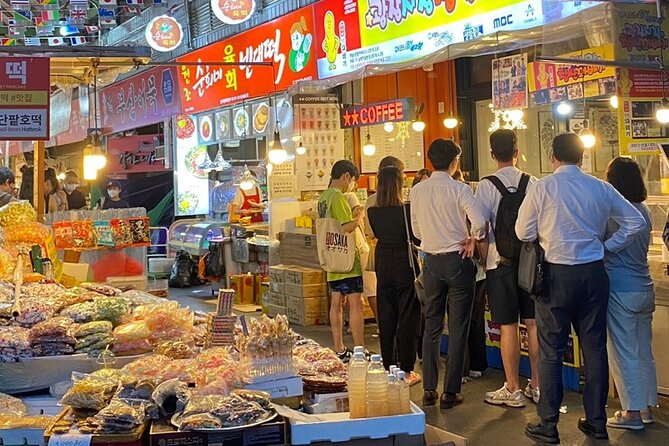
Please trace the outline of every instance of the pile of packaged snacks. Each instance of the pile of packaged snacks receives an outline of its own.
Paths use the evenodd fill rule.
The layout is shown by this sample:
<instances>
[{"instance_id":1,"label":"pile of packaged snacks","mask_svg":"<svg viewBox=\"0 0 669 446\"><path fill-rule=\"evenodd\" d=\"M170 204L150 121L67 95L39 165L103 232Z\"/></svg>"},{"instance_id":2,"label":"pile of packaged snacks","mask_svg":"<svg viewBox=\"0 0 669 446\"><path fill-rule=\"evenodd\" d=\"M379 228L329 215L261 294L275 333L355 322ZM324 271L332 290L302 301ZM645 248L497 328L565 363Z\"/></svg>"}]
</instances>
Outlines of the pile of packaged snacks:
<instances>
[{"instance_id":1,"label":"pile of packaged snacks","mask_svg":"<svg viewBox=\"0 0 669 446\"><path fill-rule=\"evenodd\" d=\"M218 396L212 395L191 397L183 413L177 420L180 431L186 431L204 429L238 427L261 422L269 418L271 414L269 407L269 395L264 392L234 391L227 396Z\"/></svg>"},{"instance_id":2,"label":"pile of packaged snacks","mask_svg":"<svg viewBox=\"0 0 669 446\"><path fill-rule=\"evenodd\" d=\"M60 313L61 316L67 317L78 323L88 323L96 320L98 316L97 306L95 302L89 301L72 305L63 309Z\"/></svg>"},{"instance_id":3,"label":"pile of packaged snacks","mask_svg":"<svg viewBox=\"0 0 669 446\"><path fill-rule=\"evenodd\" d=\"M28 201L21 201L17 202L11 202L1 207L0 208L0 225L4 228L21 225L25 223L36 221L37 217L36 211Z\"/></svg>"},{"instance_id":4,"label":"pile of packaged snacks","mask_svg":"<svg viewBox=\"0 0 669 446\"><path fill-rule=\"evenodd\" d=\"M75 353L86 353L94 355L106 349L113 341L113 333L112 335L113 326L111 322L107 321L96 321L89 322L79 326L75 331L76 342L75 349Z\"/></svg>"},{"instance_id":5,"label":"pile of packaged snacks","mask_svg":"<svg viewBox=\"0 0 669 446\"><path fill-rule=\"evenodd\" d=\"M274 318L270 318L265 315L257 319L250 319L248 327L248 336L238 336L236 341L237 349L241 354L253 359L259 359L272 358L280 356L290 356L295 342L295 334L290 328L287 318L283 315L279 315Z\"/></svg>"},{"instance_id":6,"label":"pile of packaged snacks","mask_svg":"<svg viewBox=\"0 0 669 446\"><path fill-rule=\"evenodd\" d=\"M75 409L84 410L100 410L108 404L118 387L119 380L103 376L90 375L73 372L72 377L73 385L65 394L62 398L59 404L69 406Z\"/></svg>"},{"instance_id":7,"label":"pile of packaged snacks","mask_svg":"<svg viewBox=\"0 0 669 446\"><path fill-rule=\"evenodd\" d=\"M35 356L54 356L73 353L76 342L73 332L76 328L72 320L65 317L59 316L36 324L30 331L29 336L29 341Z\"/></svg>"},{"instance_id":8,"label":"pile of packaged snacks","mask_svg":"<svg viewBox=\"0 0 669 446\"><path fill-rule=\"evenodd\" d=\"M11 327L0 327L0 362L18 362L22 358L32 357L33 353L30 345L29 336L30 330L20 327L13 326Z\"/></svg>"},{"instance_id":9,"label":"pile of packaged snacks","mask_svg":"<svg viewBox=\"0 0 669 446\"><path fill-rule=\"evenodd\" d=\"M45 429L52 421L53 417L41 415L33 416L26 415L26 406L20 399L1 393L0 394L0 429L12 429L35 428Z\"/></svg>"},{"instance_id":10,"label":"pile of packaged snacks","mask_svg":"<svg viewBox=\"0 0 669 446\"><path fill-rule=\"evenodd\" d=\"M144 353L152 351L152 346L149 340L151 333L144 321L135 321L121 325L115 328L113 334L114 338L113 345L113 352L120 355L132 355Z\"/></svg>"},{"instance_id":11,"label":"pile of packaged snacks","mask_svg":"<svg viewBox=\"0 0 669 446\"><path fill-rule=\"evenodd\" d=\"M300 375L305 376L323 375L346 378L346 367L333 350L321 346L312 340L304 339L297 342L293 349L293 355L295 367Z\"/></svg>"},{"instance_id":12,"label":"pile of packaged snacks","mask_svg":"<svg viewBox=\"0 0 669 446\"><path fill-rule=\"evenodd\" d=\"M127 300L120 296L104 296L95 300L97 315L96 320L106 320L112 323L115 327L120 325L129 319L130 307Z\"/></svg>"},{"instance_id":13,"label":"pile of packaged snacks","mask_svg":"<svg viewBox=\"0 0 669 446\"><path fill-rule=\"evenodd\" d=\"M79 287L101 294L108 296L119 296L123 294L121 290L112 286L104 284L92 282L83 282L79 284Z\"/></svg>"}]
</instances>

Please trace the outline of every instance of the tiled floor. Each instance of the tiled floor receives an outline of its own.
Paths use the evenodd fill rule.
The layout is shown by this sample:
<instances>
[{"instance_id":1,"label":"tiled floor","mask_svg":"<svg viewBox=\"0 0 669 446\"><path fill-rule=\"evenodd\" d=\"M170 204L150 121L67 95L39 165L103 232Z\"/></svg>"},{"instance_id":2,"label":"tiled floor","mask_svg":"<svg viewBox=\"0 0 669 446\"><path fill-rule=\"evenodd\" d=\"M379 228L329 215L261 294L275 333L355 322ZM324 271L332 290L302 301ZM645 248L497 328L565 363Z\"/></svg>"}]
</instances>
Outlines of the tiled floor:
<instances>
[{"instance_id":1,"label":"tiled floor","mask_svg":"<svg viewBox=\"0 0 669 446\"><path fill-rule=\"evenodd\" d=\"M482 378L470 381L463 386L465 404L447 412L435 407L425 409L427 423L466 437L470 440L470 445L521 446L535 444L523 434L525 425L536 418L535 407L530 405L522 409L509 409L488 405L483 402L483 395L487 391L499 388L503 381L503 374L498 370L488 370ZM610 429L609 433L611 438L609 442L588 440L576 427L577 421L583 414L580 393L567 392L564 399L569 412L562 416L559 428L563 445L572 446L606 444L620 446L636 446L669 445L669 398L661 398L663 407L655 412L656 423L648 428L645 432L635 433ZM209 287L179 290L170 289L170 297L197 310L212 311L216 305ZM332 345L328 326L293 327L300 334L313 338L323 345ZM378 349L378 339L375 324L366 324L367 345L371 350ZM419 404L423 395L420 384L412 388L412 399ZM619 406L617 400L611 400L608 411L611 415Z\"/></svg>"}]
</instances>

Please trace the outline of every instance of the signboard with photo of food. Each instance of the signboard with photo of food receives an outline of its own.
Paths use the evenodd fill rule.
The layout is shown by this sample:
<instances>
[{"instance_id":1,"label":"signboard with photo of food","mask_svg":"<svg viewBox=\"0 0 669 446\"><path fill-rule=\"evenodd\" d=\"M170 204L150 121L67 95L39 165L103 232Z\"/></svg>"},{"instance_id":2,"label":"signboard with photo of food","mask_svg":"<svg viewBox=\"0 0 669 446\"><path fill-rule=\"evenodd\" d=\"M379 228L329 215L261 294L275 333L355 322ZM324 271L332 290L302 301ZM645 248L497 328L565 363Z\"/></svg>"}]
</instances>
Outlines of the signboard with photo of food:
<instances>
[{"instance_id":1,"label":"signboard with photo of food","mask_svg":"<svg viewBox=\"0 0 669 446\"><path fill-rule=\"evenodd\" d=\"M252 124L253 130L254 135L264 135L268 133L268 125L270 117L270 109L269 104L266 100L261 102L257 103L252 106L253 118Z\"/></svg>"},{"instance_id":2,"label":"signboard with photo of food","mask_svg":"<svg viewBox=\"0 0 669 446\"><path fill-rule=\"evenodd\" d=\"M251 136L250 114L248 106L243 106L241 107L233 108L232 113L233 120L232 124L233 130L233 137L237 139L245 139Z\"/></svg>"},{"instance_id":3,"label":"signboard with photo of food","mask_svg":"<svg viewBox=\"0 0 669 446\"><path fill-rule=\"evenodd\" d=\"M207 114L198 116L197 120L198 128L198 144L210 144L214 142L215 130L212 115Z\"/></svg>"},{"instance_id":4,"label":"signboard with photo of food","mask_svg":"<svg viewBox=\"0 0 669 446\"><path fill-rule=\"evenodd\" d=\"M175 216L198 215L206 215L209 211L209 187L208 172L206 168L208 159L207 146L198 144L201 131L207 132L204 123L208 121L191 115L179 115L174 118L174 127L176 131L175 162L174 166L175 176ZM211 125L211 118L210 114L208 125ZM210 132L214 131L212 126Z\"/></svg>"},{"instance_id":5,"label":"signboard with photo of food","mask_svg":"<svg viewBox=\"0 0 669 446\"><path fill-rule=\"evenodd\" d=\"M220 111L215 114L216 136L216 141L224 141L230 139L231 135L230 110L226 109L227 110Z\"/></svg>"}]
</instances>

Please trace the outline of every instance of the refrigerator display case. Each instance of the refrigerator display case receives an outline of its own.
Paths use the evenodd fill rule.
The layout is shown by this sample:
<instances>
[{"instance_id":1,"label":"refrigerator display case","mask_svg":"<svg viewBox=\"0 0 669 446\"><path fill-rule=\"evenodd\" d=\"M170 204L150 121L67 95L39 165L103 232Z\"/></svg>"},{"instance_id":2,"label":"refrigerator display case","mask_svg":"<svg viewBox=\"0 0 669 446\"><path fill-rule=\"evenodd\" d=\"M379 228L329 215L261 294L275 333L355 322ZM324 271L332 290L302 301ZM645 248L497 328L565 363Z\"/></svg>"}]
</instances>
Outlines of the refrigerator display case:
<instances>
[{"instance_id":1,"label":"refrigerator display case","mask_svg":"<svg viewBox=\"0 0 669 446\"><path fill-rule=\"evenodd\" d=\"M171 226L169 230L169 249L173 256L178 250L183 250L194 256L200 257L208 251L210 239L217 242L230 242L230 237L226 235L228 228L225 223L218 221L208 221L197 219L176 220Z\"/></svg>"}]
</instances>

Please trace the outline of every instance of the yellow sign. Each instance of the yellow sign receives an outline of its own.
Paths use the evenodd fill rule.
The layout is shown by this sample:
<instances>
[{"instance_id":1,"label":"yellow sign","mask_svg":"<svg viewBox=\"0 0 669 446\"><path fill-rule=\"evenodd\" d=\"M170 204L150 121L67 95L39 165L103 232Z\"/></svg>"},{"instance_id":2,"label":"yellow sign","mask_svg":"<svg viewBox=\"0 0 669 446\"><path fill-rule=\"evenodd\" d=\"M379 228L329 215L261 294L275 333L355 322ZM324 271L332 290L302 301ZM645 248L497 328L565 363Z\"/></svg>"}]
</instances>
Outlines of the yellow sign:
<instances>
[{"instance_id":1,"label":"yellow sign","mask_svg":"<svg viewBox=\"0 0 669 446\"><path fill-rule=\"evenodd\" d=\"M480 15L489 15L490 23L472 23L472 26L499 28L506 27L508 20L512 20L510 15L495 17L490 13L499 9L527 2L527 0L421 0L407 1L357 0L360 25L362 47L376 45L393 39L410 36L414 34L460 21L471 19ZM488 17L481 17L481 21L488 21Z\"/></svg>"},{"instance_id":2,"label":"yellow sign","mask_svg":"<svg viewBox=\"0 0 669 446\"><path fill-rule=\"evenodd\" d=\"M669 22L665 19L658 17L655 5L621 5L612 8L615 52L615 60L652 64L669 48ZM662 6L662 18L669 12L669 8Z\"/></svg>"},{"instance_id":3,"label":"yellow sign","mask_svg":"<svg viewBox=\"0 0 669 446\"><path fill-rule=\"evenodd\" d=\"M0 93L0 105L6 106L17 105L23 106L27 105L36 106L44 106L49 104L49 96L47 91L9 91Z\"/></svg>"},{"instance_id":4,"label":"yellow sign","mask_svg":"<svg viewBox=\"0 0 669 446\"><path fill-rule=\"evenodd\" d=\"M588 81L594 81L615 76L615 69L611 67L605 67L597 65L572 65L541 62L532 62L528 68L528 86L531 93L552 88L584 83L586 97L599 96L600 92L597 83L588 83ZM559 57L572 58L596 61L607 60L613 60L613 44L606 44L601 46L580 51L570 52Z\"/></svg>"}]
</instances>

